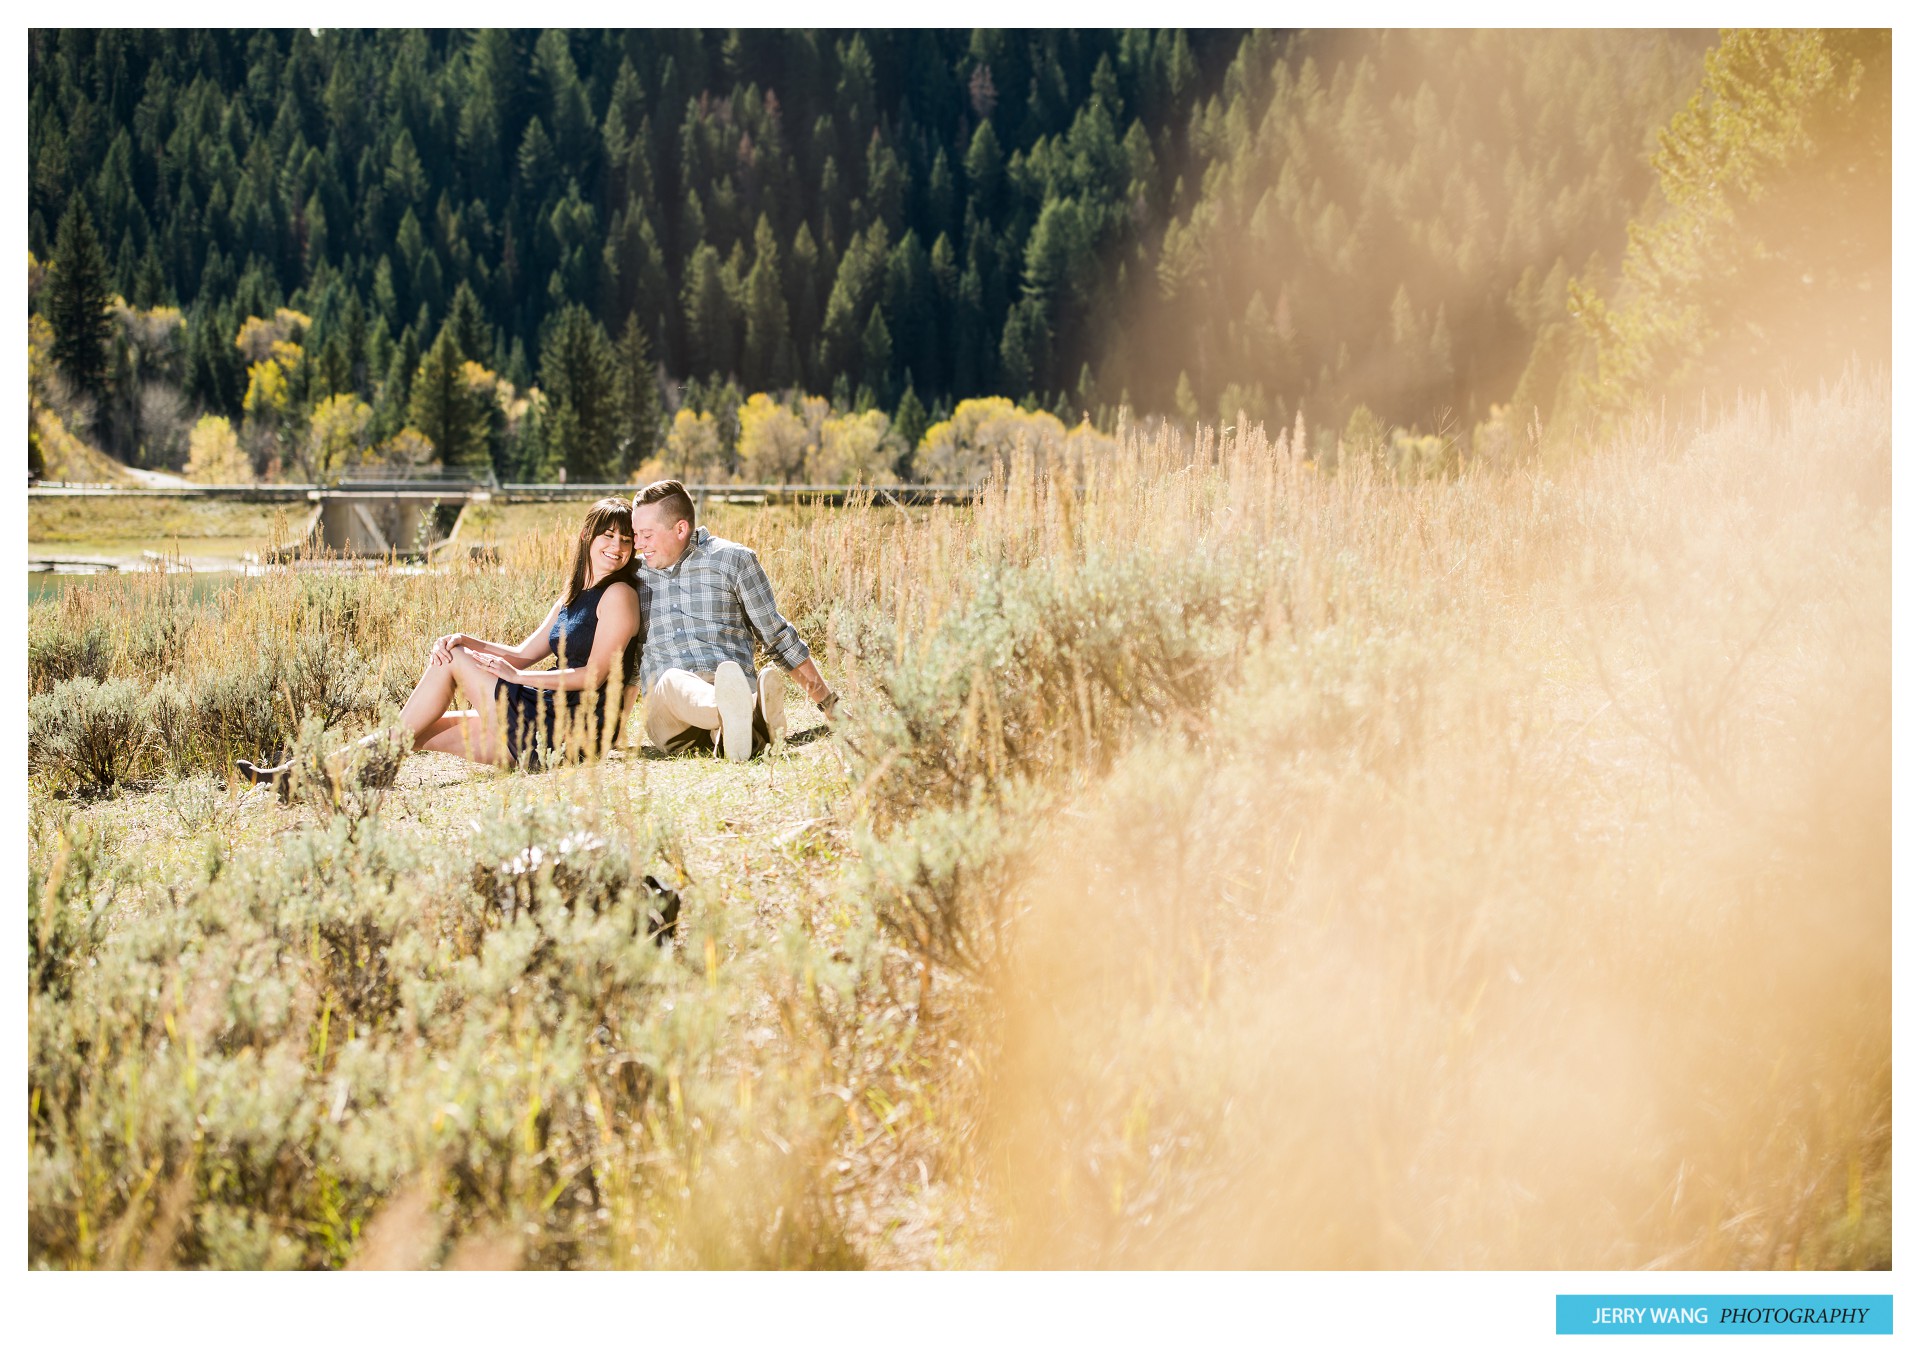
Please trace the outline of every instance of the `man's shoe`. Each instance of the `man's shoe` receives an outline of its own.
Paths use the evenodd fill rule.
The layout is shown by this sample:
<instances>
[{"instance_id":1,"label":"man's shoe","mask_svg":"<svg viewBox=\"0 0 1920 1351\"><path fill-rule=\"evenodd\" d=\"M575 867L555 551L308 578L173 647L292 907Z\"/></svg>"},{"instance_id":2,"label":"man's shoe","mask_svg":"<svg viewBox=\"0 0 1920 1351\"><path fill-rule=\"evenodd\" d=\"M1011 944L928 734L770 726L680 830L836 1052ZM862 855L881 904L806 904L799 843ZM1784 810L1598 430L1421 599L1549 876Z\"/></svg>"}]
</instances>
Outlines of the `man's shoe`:
<instances>
[{"instance_id":1,"label":"man's shoe","mask_svg":"<svg viewBox=\"0 0 1920 1351\"><path fill-rule=\"evenodd\" d=\"M657 748L667 756L678 756L698 754L712 754L715 749L715 731L691 725L669 738L664 745Z\"/></svg>"},{"instance_id":2,"label":"man's shoe","mask_svg":"<svg viewBox=\"0 0 1920 1351\"><path fill-rule=\"evenodd\" d=\"M785 688L784 671L775 664L761 670L758 675L759 707L769 741L777 747L786 741Z\"/></svg>"},{"instance_id":3,"label":"man's shoe","mask_svg":"<svg viewBox=\"0 0 1920 1351\"><path fill-rule=\"evenodd\" d=\"M727 661L721 663L716 670L714 680L715 697L721 721L721 739L724 756L732 762L745 762L750 758L752 750L752 726L755 703L753 686L737 662Z\"/></svg>"}]
</instances>

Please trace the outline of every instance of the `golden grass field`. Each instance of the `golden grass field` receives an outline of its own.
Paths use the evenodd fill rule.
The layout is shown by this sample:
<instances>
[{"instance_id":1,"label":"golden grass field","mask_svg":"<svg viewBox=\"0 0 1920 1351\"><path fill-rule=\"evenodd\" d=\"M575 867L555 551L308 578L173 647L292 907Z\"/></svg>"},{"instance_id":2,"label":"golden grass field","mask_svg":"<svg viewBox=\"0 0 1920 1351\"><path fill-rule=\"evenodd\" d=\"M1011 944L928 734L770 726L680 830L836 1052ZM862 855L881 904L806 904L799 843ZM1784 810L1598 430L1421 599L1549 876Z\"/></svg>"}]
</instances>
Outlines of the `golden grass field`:
<instances>
[{"instance_id":1,"label":"golden grass field","mask_svg":"<svg viewBox=\"0 0 1920 1351\"><path fill-rule=\"evenodd\" d=\"M847 703L831 735L796 698L793 744L746 767L625 752L581 768L511 775L420 755L388 790L313 791L288 808L223 776L231 755L337 741L377 720L410 687L431 637L453 629L517 639L550 603L568 540L552 528L509 532L501 566L421 576L274 574L190 604L177 578L95 578L30 607L29 1260L36 1266L1874 1267L1891 1264L1891 432L1885 383L1858 381L1788 407L1740 406L1697 434L1649 425L1546 466L1405 482L1364 461L1320 468L1251 427L1123 432L1118 453L1077 467L1016 458L969 510L718 508L707 524L760 550L783 604ZM645 872L677 885L686 901L674 943L645 941Z\"/></svg>"},{"instance_id":2,"label":"golden grass field","mask_svg":"<svg viewBox=\"0 0 1920 1351\"><path fill-rule=\"evenodd\" d=\"M297 528L304 513L295 508L233 502L160 499L111 500L94 497L42 497L28 500L28 558L103 557L137 559L144 552L193 560L236 562L244 555L262 553L276 537L284 538Z\"/></svg>"}]
</instances>

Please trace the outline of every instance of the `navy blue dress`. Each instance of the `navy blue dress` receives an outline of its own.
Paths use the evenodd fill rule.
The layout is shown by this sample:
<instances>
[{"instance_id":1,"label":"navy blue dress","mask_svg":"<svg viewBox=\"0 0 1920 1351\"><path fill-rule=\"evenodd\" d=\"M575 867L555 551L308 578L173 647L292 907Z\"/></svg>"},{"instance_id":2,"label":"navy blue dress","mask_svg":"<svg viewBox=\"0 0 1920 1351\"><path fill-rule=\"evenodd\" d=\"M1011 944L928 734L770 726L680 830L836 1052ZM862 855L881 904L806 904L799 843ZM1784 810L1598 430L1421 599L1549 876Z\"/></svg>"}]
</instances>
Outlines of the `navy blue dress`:
<instances>
[{"instance_id":1,"label":"navy blue dress","mask_svg":"<svg viewBox=\"0 0 1920 1351\"><path fill-rule=\"evenodd\" d=\"M608 682L590 691L558 691L502 682L496 692L504 698L506 739L509 755L520 764L537 764L539 750L558 748L564 739L570 758L581 758L597 751L606 719ZM592 650L597 629L597 609L607 586L632 583L611 577L599 585L583 590L571 605L562 605L548 634L560 669L584 665ZM642 638L638 632L623 653L623 679L629 689L637 677ZM583 731L591 729L591 741L581 744Z\"/></svg>"}]
</instances>

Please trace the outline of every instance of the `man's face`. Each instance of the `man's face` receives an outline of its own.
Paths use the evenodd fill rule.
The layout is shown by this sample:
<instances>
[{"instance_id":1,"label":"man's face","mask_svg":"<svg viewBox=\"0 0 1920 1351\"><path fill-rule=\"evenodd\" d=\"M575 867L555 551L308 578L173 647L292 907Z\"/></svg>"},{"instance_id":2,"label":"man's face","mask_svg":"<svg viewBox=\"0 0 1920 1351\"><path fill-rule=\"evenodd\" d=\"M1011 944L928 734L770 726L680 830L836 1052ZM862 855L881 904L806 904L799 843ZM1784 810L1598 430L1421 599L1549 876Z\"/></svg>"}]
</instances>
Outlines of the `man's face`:
<instances>
[{"instance_id":1,"label":"man's face","mask_svg":"<svg viewBox=\"0 0 1920 1351\"><path fill-rule=\"evenodd\" d=\"M669 567L680 560L692 533L692 525L687 520L671 518L663 503L638 504L633 508L634 546L649 567L658 569Z\"/></svg>"}]
</instances>

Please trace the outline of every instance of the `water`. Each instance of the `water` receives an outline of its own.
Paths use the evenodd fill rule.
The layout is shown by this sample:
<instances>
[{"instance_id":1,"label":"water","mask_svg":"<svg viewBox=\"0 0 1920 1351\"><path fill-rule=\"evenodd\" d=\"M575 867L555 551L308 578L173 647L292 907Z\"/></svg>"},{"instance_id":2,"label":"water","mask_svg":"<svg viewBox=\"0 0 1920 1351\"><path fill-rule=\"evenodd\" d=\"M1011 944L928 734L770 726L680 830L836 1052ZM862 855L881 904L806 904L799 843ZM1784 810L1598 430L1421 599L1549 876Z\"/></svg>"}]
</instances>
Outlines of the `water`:
<instances>
[{"instance_id":1,"label":"water","mask_svg":"<svg viewBox=\"0 0 1920 1351\"><path fill-rule=\"evenodd\" d=\"M56 601L75 585L95 585L110 587L132 584L137 576L142 583L151 584L150 576L108 570L96 572L62 572L28 571L28 604ZM170 575L175 584L185 587L192 602L208 603L228 588L283 571L278 567L267 569L253 567L176 573ZM357 560L332 564L296 564L296 572L378 572L384 576L400 578L442 573L444 568L410 564L387 565L383 562L361 562Z\"/></svg>"},{"instance_id":2,"label":"water","mask_svg":"<svg viewBox=\"0 0 1920 1351\"><path fill-rule=\"evenodd\" d=\"M56 601L73 586L93 584L112 586L123 584L123 575L109 572L90 573L30 571L28 575L28 604ZM190 598L197 603L209 602L228 587L247 579L246 574L236 571L220 572L197 572L190 576L180 575L180 584L187 587Z\"/></svg>"}]
</instances>

